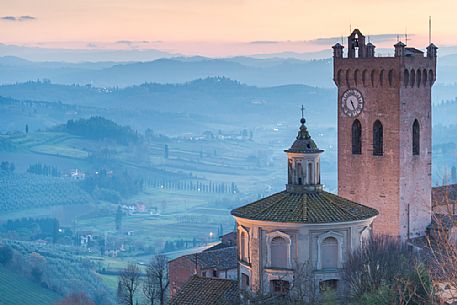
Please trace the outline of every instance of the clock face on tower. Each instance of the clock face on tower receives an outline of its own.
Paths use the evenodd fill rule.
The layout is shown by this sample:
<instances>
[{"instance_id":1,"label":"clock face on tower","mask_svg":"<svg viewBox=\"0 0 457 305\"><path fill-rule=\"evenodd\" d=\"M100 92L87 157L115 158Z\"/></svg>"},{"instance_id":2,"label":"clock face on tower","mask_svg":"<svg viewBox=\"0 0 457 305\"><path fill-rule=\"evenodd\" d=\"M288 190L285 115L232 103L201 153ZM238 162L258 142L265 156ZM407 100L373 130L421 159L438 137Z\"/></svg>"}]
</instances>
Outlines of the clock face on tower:
<instances>
[{"instance_id":1,"label":"clock face on tower","mask_svg":"<svg viewBox=\"0 0 457 305\"><path fill-rule=\"evenodd\" d=\"M364 106L364 101L361 92L355 89L347 89L343 94L341 100L341 104L342 112L346 115L350 117L355 117L359 115L362 111Z\"/></svg>"}]
</instances>

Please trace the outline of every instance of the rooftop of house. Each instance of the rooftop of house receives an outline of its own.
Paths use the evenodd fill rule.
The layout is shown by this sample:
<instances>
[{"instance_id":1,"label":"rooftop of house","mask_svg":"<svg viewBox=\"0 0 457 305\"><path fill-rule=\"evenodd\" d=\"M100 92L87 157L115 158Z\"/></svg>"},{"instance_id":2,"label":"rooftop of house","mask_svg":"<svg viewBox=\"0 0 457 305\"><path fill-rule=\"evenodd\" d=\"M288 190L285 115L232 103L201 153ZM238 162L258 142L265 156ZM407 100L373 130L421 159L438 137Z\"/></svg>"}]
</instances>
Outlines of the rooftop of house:
<instances>
[{"instance_id":1,"label":"rooftop of house","mask_svg":"<svg viewBox=\"0 0 457 305\"><path fill-rule=\"evenodd\" d=\"M446 185L432 188L432 204L433 206L442 205L452 204L456 203L457 199L457 184L449 184L451 185Z\"/></svg>"},{"instance_id":2,"label":"rooftop of house","mask_svg":"<svg viewBox=\"0 0 457 305\"><path fill-rule=\"evenodd\" d=\"M221 242L207 249L203 250L203 252L218 250L223 248L236 246L236 233L237 232L233 231L220 236Z\"/></svg>"},{"instance_id":3,"label":"rooftop of house","mask_svg":"<svg viewBox=\"0 0 457 305\"><path fill-rule=\"evenodd\" d=\"M220 249L210 250L205 251L198 253L186 255L178 258L177 259L185 258L191 260L194 264L196 263L202 269L208 269L212 268L222 270L237 269L237 260L236 247L231 247L225 247Z\"/></svg>"},{"instance_id":4,"label":"rooftop of house","mask_svg":"<svg viewBox=\"0 0 457 305\"><path fill-rule=\"evenodd\" d=\"M239 296L238 282L234 280L207 278L197 276L193 276L183 287L172 300L170 304L173 305L232 305L240 303Z\"/></svg>"},{"instance_id":5,"label":"rooftop of house","mask_svg":"<svg viewBox=\"0 0 457 305\"><path fill-rule=\"evenodd\" d=\"M405 56L414 56L416 54L422 56L423 56L424 52L418 49L411 47L405 47Z\"/></svg>"},{"instance_id":6,"label":"rooftop of house","mask_svg":"<svg viewBox=\"0 0 457 305\"><path fill-rule=\"evenodd\" d=\"M348 222L368 219L378 215L378 211L368 207L324 191L297 193L283 191L239 208L232 210L231 214L237 217L255 220L279 222L312 224L323 223Z\"/></svg>"},{"instance_id":7,"label":"rooftop of house","mask_svg":"<svg viewBox=\"0 0 457 305\"><path fill-rule=\"evenodd\" d=\"M236 245L228 245L221 242L222 243L219 243L213 246L202 251L203 252L207 252L217 250L223 249L228 247L232 247Z\"/></svg>"}]
</instances>

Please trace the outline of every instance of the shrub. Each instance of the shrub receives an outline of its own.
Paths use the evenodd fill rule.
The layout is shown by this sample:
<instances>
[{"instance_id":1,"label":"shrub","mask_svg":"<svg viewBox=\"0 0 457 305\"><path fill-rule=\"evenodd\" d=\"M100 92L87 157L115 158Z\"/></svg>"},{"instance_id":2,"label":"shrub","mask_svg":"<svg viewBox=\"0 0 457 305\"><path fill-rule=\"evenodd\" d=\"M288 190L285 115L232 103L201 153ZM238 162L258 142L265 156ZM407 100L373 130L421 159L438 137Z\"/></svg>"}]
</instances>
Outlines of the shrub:
<instances>
[{"instance_id":1,"label":"shrub","mask_svg":"<svg viewBox=\"0 0 457 305\"><path fill-rule=\"evenodd\" d=\"M0 246L0 264L4 265L8 264L11 260L13 256L13 252L11 248L7 246Z\"/></svg>"}]
</instances>

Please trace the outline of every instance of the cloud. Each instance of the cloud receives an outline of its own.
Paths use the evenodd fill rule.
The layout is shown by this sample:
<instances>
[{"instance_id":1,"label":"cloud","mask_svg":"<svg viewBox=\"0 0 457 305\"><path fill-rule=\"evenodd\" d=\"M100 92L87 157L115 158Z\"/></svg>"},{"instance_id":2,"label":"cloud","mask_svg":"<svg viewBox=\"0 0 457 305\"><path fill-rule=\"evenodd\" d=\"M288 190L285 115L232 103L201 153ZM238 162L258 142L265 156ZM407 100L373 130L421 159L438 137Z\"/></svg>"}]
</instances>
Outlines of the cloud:
<instances>
[{"instance_id":1,"label":"cloud","mask_svg":"<svg viewBox=\"0 0 457 305\"><path fill-rule=\"evenodd\" d=\"M120 41L116 41L115 43L120 44L125 44L131 46L129 45L140 44L147 44L150 42L145 40L141 41L137 41L123 40L118 40Z\"/></svg>"},{"instance_id":2,"label":"cloud","mask_svg":"<svg viewBox=\"0 0 457 305\"><path fill-rule=\"evenodd\" d=\"M16 21L16 17L10 16L4 16L0 18L3 20L6 21Z\"/></svg>"},{"instance_id":3,"label":"cloud","mask_svg":"<svg viewBox=\"0 0 457 305\"><path fill-rule=\"evenodd\" d=\"M274 41L263 40L259 41L254 41L248 42L251 44L276 44L282 42L280 41Z\"/></svg>"},{"instance_id":4,"label":"cloud","mask_svg":"<svg viewBox=\"0 0 457 305\"><path fill-rule=\"evenodd\" d=\"M22 22L33 21L37 19L38 18L31 16L25 15L23 16L4 16L0 17L0 18L2 21L13 22Z\"/></svg>"},{"instance_id":5,"label":"cloud","mask_svg":"<svg viewBox=\"0 0 457 305\"><path fill-rule=\"evenodd\" d=\"M36 20L36 17L25 15L26 16L22 16L18 17L18 20L21 21L29 21Z\"/></svg>"}]
</instances>

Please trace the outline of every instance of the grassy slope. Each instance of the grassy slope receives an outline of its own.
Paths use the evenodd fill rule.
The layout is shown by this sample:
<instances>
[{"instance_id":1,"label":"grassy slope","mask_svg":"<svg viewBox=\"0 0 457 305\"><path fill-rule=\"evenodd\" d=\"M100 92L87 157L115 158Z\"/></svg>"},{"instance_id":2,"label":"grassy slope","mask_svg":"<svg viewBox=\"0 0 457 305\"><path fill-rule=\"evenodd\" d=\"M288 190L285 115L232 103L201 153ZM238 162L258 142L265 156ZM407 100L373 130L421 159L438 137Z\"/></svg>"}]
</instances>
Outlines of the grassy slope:
<instances>
[{"instance_id":1,"label":"grassy slope","mask_svg":"<svg viewBox=\"0 0 457 305\"><path fill-rule=\"evenodd\" d=\"M61 296L49 290L44 288L37 284L3 267L0 267L0 305L43 305L54 304Z\"/></svg>"}]
</instances>

